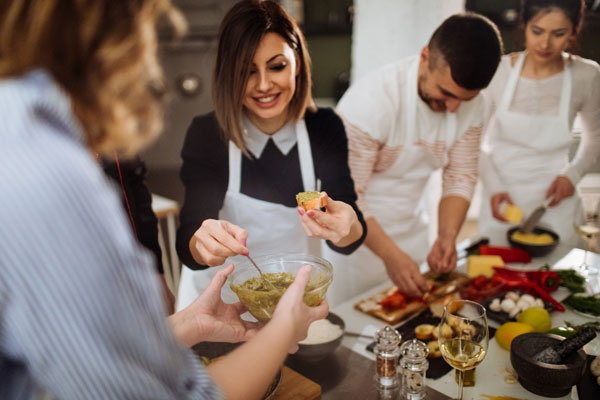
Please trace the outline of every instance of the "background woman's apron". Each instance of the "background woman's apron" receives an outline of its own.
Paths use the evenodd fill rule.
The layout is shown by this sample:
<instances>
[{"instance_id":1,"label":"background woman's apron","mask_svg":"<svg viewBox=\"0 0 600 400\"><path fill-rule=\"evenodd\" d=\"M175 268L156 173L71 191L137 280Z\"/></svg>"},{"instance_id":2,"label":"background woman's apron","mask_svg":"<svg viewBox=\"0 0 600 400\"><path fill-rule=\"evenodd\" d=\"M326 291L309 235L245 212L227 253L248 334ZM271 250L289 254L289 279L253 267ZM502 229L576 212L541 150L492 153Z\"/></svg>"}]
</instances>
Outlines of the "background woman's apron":
<instances>
[{"instance_id":1,"label":"background woman's apron","mask_svg":"<svg viewBox=\"0 0 600 400\"><path fill-rule=\"evenodd\" d=\"M390 168L380 173L373 174L365 194L369 207L374 217L386 232L402 250L411 256L418 264L425 261L429 248L425 210L419 206L427 182L432 172L447 163L447 156L445 152L443 163L432 155L422 146L414 144L420 136L417 131L416 121L418 96L417 85L419 63L417 59L409 69L404 104L404 115L413 118L406 118L406 130L402 152ZM364 245L348 256L335 253L323 242L322 255L333 263L335 279L327 295L330 305L334 306L388 279L387 273L382 260ZM456 114L446 112L446 139L449 146L456 139Z\"/></svg>"},{"instance_id":2,"label":"background woman's apron","mask_svg":"<svg viewBox=\"0 0 600 400\"><path fill-rule=\"evenodd\" d=\"M305 233L299 221L296 207L290 207L253 198L240 192L241 180L242 152L231 140L229 146L229 177L227 190L222 208L219 212L219 219L226 220L243 228L248 231L247 247L253 257L261 255L284 252L289 253L309 253L309 239ZM216 268L210 268L206 270L194 271L184 265L177 300L177 310L184 308L192 302L208 285L216 272ZM296 124L297 145L303 185L305 191L316 190L316 182L309 138L305 123L303 119ZM227 289L223 293L225 301L235 302L234 294ZM228 258L225 265L242 261L247 259L241 256Z\"/></svg>"},{"instance_id":3,"label":"background woman's apron","mask_svg":"<svg viewBox=\"0 0 600 400\"><path fill-rule=\"evenodd\" d=\"M569 110L572 86L571 68L565 60L563 83L558 115L534 115L510 111L510 105L514 95L526 55L524 51L519 57L509 76L503 96L491 124L486 141L493 163L514 204L523 209L525 218L544 201L546 192L555 178L568 162L569 148L572 142L572 135L569 122ZM574 229L574 224L582 220L581 202L576 193L573 197L564 199L558 206L548 208L539 224L549 228L559 234L561 243L575 246L578 242ZM479 232L490 238L492 244L507 246L506 232L511 225L497 220L491 215L491 196L495 193L494 188L489 189L484 185L479 220Z\"/></svg>"}]
</instances>

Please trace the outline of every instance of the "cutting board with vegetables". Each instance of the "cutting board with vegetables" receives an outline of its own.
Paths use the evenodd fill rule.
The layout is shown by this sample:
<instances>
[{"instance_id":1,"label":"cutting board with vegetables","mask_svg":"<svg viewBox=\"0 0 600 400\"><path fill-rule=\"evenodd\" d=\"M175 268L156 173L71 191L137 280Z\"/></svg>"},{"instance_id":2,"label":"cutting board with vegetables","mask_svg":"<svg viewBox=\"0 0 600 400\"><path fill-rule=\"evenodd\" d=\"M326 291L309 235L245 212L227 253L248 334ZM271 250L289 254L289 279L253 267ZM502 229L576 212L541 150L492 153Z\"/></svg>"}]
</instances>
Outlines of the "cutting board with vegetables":
<instances>
[{"instance_id":1,"label":"cutting board with vegetables","mask_svg":"<svg viewBox=\"0 0 600 400\"><path fill-rule=\"evenodd\" d=\"M427 309L430 304L437 301L443 301L444 297L454 293L469 282L469 278L467 275L454 271L447 274L440 275L429 272L423 275L432 290L422 298L412 297L399 292L396 286L361 300L355 304L355 308L360 311L376 317L390 324L395 324L403 320L409 316Z\"/></svg>"},{"instance_id":2,"label":"cutting board with vegetables","mask_svg":"<svg viewBox=\"0 0 600 400\"><path fill-rule=\"evenodd\" d=\"M284 366L282 370L282 375L280 384L269 400L282 400L286 399L307 400L319 399L321 396L321 386L309 379L289 368Z\"/></svg>"}]
</instances>

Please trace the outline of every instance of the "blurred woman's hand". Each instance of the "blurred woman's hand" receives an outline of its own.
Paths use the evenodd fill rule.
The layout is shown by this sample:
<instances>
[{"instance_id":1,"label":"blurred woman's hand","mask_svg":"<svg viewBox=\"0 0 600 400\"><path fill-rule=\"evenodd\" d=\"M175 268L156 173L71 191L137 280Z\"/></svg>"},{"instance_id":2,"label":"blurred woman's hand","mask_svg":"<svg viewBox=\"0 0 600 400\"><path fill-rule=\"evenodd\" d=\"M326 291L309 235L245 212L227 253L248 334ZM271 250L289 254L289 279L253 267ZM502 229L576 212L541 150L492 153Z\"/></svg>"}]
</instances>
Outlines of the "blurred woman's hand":
<instances>
[{"instance_id":1,"label":"blurred woman's hand","mask_svg":"<svg viewBox=\"0 0 600 400\"><path fill-rule=\"evenodd\" d=\"M324 299L319 306L313 307L309 307L303 302L304 290L309 280L312 269L311 265L305 265L299 270L294 281L288 288L278 303L271 320L268 324L284 324L284 326L293 328L292 337L292 341L290 344L290 353L297 351L298 347L297 343L306 338L309 326L313 321L325 318L328 314L329 310L328 304Z\"/></svg>"},{"instance_id":2,"label":"blurred woman's hand","mask_svg":"<svg viewBox=\"0 0 600 400\"><path fill-rule=\"evenodd\" d=\"M557 176L552 183L548 189L546 193L546 199L552 198L552 201L547 205L550 207L556 206L566 198L573 196L575 192L575 187L568 177L564 176Z\"/></svg>"},{"instance_id":3,"label":"blurred woman's hand","mask_svg":"<svg viewBox=\"0 0 600 400\"><path fill-rule=\"evenodd\" d=\"M228 257L234 256L239 254L248 255L249 251L246 247L247 231L240 227L224 220L206 219L201 226L194 234L189 243L190 250L196 262L200 264L207 265L212 267L222 265Z\"/></svg>"},{"instance_id":4,"label":"blurred woman's hand","mask_svg":"<svg viewBox=\"0 0 600 400\"><path fill-rule=\"evenodd\" d=\"M246 341L256 334L262 324L242 320L239 316L248 310L240 303L230 304L224 303L221 297L221 290L233 268L233 264L218 271L209 285L191 305L169 317L169 321L175 335L181 343L191 346L201 341L216 342L225 342L234 343Z\"/></svg>"},{"instance_id":5,"label":"blurred woman's hand","mask_svg":"<svg viewBox=\"0 0 600 400\"><path fill-rule=\"evenodd\" d=\"M512 205L514 204L508 193L509 192L500 192L494 194L491 198L491 209L493 217L502 222L507 222L507 221L502 214L500 210L502 202L506 202Z\"/></svg>"},{"instance_id":6,"label":"blurred woman's hand","mask_svg":"<svg viewBox=\"0 0 600 400\"><path fill-rule=\"evenodd\" d=\"M330 241L335 245L339 247L344 247L358 240L362 235L363 229L353 208L349 205L343 202L333 200L324 193L327 199L326 212L318 210L312 210L306 211L302 207L298 207L298 211L303 229L308 237L316 237Z\"/></svg>"}]
</instances>

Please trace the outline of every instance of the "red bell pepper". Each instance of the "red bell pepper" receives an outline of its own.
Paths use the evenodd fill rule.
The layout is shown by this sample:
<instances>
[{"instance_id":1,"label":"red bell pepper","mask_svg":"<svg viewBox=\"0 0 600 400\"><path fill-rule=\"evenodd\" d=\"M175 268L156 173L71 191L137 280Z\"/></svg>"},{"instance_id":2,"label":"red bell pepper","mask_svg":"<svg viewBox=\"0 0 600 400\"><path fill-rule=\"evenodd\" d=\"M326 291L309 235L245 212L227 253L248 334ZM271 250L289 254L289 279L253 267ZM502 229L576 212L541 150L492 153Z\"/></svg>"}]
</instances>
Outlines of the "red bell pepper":
<instances>
[{"instance_id":1,"label":"red bell pepper","mask_svg":"<svg viewBox=\"0 0 600 400\"><path fill-rule=\"evenodd\" d=\"M565 307L551 296L536 283L527 278L523 279L522 277L512 276L507 274L495 273L491 279L498 284L499 284L508 289L517 288L525 291L534 296L536 296L554 305L557 311L565 311Z\"/></svg>"},{"instance_id":2,"label":"red bell pepper","mask_svg":"<svg viewBox=\"0 0 600 400\"><path fill-rule=\"evenodd\" d=\"M407 303L416 302L424 302L424 299L421 297L416 297L407 295L397 290L391 294L382 299L379 303L382 307L389 310L393 310L405 308Z\"/></svg>"},{"instance_id":3,"label":"red bell pepper","mask_svg":"<svg viewBox=\"0 0 600 400\"><path fill-rule=\"evenodd\" d=\"M518 262L527 263L531 262L531 257L529 253L523 249L506 247L499 247L484 245L479 246L479 255L496 255L500 256L505 263L514 262Z\"/></svg>"},{"instance_id":4,"label":"red bell pepper","mask_svg":"<svg viewBox=\"0 0 600 400\"><path fill-rule=\"evenodd\" d=\"M547 270L539 271L522 271L499 267L494 267L495 273L511 277L529 280L536 283L547 292L553 292L558 289L560 282L560 278L556 272Z\"/></svg>"}]
</instances>

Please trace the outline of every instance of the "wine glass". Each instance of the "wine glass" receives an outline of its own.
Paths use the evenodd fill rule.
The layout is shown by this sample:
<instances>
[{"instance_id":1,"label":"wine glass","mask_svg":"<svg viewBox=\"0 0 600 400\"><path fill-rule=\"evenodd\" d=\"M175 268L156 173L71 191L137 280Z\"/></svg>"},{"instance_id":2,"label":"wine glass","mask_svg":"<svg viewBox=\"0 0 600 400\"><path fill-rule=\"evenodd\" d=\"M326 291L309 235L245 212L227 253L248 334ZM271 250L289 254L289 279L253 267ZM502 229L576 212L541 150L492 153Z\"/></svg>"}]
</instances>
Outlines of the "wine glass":
<instances>
[{"instance_id":1,"label":"wine glass","mask_svg":"<svg viewBox=\"0 0 600 400\"><path fill-rule=\"evenodd\" d=\"M486 310L481 304L467 300L454 300L446 305L440 322L438 339L440 351L445 361L451 366L458 370L459 375L458 390L458 399L462 400L464 372L474 368L484 360L487 352L489 337Z\"/></svg>"},{"instance_id":2,"label":"wine glass","mask_svg":"<svg viewBox=\"0 0 600 400\"><path fill-rule=\"evenodd\" d=\"M598 274L599 271L595 268L587 263L587 255L589 251L597 252L598 237L600 236L600 230L599 217L597 211L597 205L598 201L595 199L591 202L592 204L585 207L585 217L584 222L580 225L575 225L575 230L580 237L586 242L584 252L582 263L575 269L588 280L589 275L593 275Z\"/></svg>"}]
</instances>

